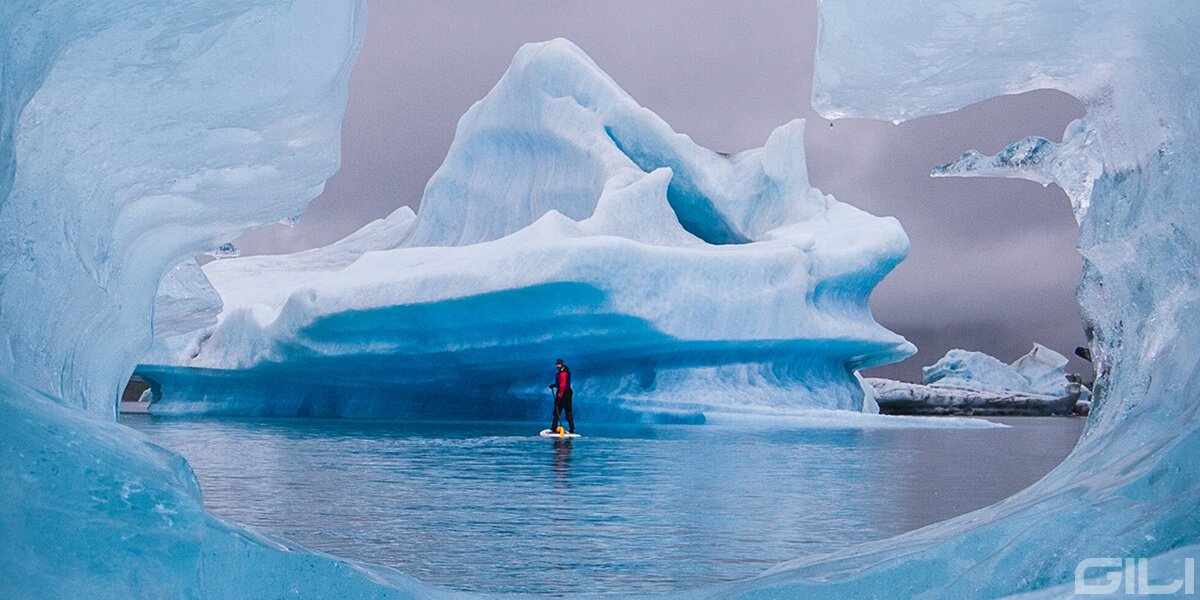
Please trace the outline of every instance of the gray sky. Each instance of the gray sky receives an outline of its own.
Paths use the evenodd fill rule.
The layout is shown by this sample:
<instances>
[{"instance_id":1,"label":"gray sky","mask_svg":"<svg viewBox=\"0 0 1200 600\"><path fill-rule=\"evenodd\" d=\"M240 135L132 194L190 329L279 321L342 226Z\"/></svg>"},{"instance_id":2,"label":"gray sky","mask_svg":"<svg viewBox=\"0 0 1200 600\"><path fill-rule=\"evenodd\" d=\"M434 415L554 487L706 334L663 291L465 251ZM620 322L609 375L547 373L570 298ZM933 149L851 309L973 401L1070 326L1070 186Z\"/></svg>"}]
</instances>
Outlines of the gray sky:
<instances>
[{"instance_id":1,"label":"gray sky","mask_svg":"<svg viewBox=\"0 0 1200 600\"><path fill-rule=\"evenodd\" d=\"M563 36L575 42L642 104L703 145L726 153L762 145L773 128L795 117L808 118L807 151L811 181L823 191L875 214L898 216L913 241L910 256L876 290L872 304L878 321L913 341L921 351L903 364L876 370L875 374L919 380L920 366L931 363L952 347L982 350L1010 362L1037 340L1067 355L1084 340L1074 293L1081 265L1074 248L1077 235L1066 198L1059 189L1019 180L928 178L930 166L952 160L969 147L993 154L1009 141L1035 133L1058 141L1068 121L1082 115L1082 105L1065 94L1047 91L995 99L949 114L899 125L856 120L837 121L833 127L813 112L809 101L816 34L816 1L758 1L750 8L730 2L507 0L475 3L375 0L369 4L366 43L352 76L343 140L343 167L294 228L274 226L248 234L237 243L246 254L288 252L329 243L404 204L417 208L424 185L445 156L458 118L498 80L520 44ZM1086 363L1072 358L1075 370L1086 371Z\"/></svg>"}]
</instances>

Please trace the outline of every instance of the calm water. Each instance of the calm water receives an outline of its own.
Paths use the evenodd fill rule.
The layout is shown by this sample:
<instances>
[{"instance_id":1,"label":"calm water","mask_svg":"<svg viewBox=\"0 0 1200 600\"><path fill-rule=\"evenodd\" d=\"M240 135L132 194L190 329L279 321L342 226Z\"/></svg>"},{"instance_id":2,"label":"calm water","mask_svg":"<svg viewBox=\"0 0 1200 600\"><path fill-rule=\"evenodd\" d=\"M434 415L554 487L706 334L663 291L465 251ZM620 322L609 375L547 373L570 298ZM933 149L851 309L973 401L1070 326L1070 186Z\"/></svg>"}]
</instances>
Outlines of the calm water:
<instances>
[{"instance_id":1,"label":"calm water","mask_svg":"<svg viewBox=\"0 0 1200 600\"><path fill-rule=\"evenodd\" d=\"M1007 429L886 429L832 430L750 426L619 426L586 428L584 439L562 442L531 436L543 423L412 423L324 420L186 420L126 417L121 420L187 457L200 479L207 505L215 514L339 555L392 566L431 583L462 590L568 593L611 589L644 591L678 589L749 576L783 560L889 536L991 503L1035 481L1061 460L1075 443L1084 421L1066 418L991 419L1013 425Z\"/></svg>"}]
</instances>

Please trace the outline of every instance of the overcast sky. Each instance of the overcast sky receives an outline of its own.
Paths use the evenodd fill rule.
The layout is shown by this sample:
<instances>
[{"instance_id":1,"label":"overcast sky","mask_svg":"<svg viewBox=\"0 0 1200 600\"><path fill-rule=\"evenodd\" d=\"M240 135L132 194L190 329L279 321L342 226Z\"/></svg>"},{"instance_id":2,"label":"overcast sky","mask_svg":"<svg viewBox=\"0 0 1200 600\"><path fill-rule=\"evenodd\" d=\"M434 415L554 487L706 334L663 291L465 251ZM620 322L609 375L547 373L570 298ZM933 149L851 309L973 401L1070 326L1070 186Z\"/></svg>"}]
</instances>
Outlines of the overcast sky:
<instances>
[{"instance_id":1,"label":"overcast sky","mask_svg":"<svg viewBox=\"0 0 1200 600\"><path fill-rule=\"evenodd\" d=\"M808 118L807 149L810 178L822 191L875 214L897 216L913 241L910 255L877 289L871 302L878 321L915 342L921 352L904 363L874 373L919 380L920 369L953 347L982 350L1010 362L1037 340L1067 355L1084 340L1074 293L1081 265L1074 249L1077 233L1066 198L1059 189L1019 180L928 178L930 166L952 160L969 147L993 154L1009 141L1033 134L1059 140L1067 122L1082 115L1082 105L1063 93L1039 92L990 100L955 113L895 125L859 120L825 121L811 110L810 95L816 32L816 1L757 1L749 9L740 3L682 1L499 1L471 3L376 0L369 5L365 46L353 72L343 138L342 168L294 228L274 226L249 234L238 242L245 254L289 252L332 242L403 204L417 208L424 185L445 156L458 118L498 80L520 44L563 36L575 42L642 104L703 145L725 153L762 145L772 129L796 117ZM1085 371L1086 365L1073 358L1073 368Z\"/></svg>"}]
</instances>

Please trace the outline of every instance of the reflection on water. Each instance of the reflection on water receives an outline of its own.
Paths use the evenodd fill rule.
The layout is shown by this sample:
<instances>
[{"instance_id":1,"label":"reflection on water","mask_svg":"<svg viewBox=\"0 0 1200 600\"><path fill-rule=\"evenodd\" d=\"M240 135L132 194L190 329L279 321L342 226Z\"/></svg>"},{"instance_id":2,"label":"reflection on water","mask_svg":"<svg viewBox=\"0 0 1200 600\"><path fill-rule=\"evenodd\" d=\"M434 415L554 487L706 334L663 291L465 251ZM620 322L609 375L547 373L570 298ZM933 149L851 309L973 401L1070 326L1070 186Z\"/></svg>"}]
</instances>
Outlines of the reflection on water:
<instances>
[{"instance_id":1,"label":"reflection on water","mask_svg":"<svg viewBox=\"0 0 1200 600\"><path fill-rule=\"evenodd\" d=\"M557 439L552 441L554 445L553 464L554 470L560 481L566 481L569 474L569 464L573 440L569 439Z\"/></svg>"},{"instance_id":2,"label":"reflection on water","mask_svg":"<svg viewBox=\"0 0 1200 600\"><path fill-rule=\"evenodd\" d=\"M1083 423L1077 419L1011 419L1009 429L807 429L753 426L592 426L577 440L539 439L540 423L430 423L320 420L171 420L139 417L122 420L189 458L204 489L206 505L217 514L337 555L390 565L432 583L463 590L559 593L613 589L648 591L685 588L752 575L780 561L888 536L989 504L1033 482L1060 461L1073 445Z\"/></svg>"}]
</instances>

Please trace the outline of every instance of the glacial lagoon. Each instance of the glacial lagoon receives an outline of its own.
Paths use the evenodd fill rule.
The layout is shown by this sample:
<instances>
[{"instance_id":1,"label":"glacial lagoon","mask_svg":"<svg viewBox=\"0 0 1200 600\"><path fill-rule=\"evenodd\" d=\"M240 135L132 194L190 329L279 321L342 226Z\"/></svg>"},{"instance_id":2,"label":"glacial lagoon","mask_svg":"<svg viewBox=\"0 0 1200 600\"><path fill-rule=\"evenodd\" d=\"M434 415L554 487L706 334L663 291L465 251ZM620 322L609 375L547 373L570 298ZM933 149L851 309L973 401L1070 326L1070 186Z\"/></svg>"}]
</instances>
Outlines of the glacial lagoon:
<instances>
[{"instance_id":1,"label":"glacial lagoon","mask_svg":"<svg viewBox=\"0 0 1200 600\"><path fill-rule=\"evenodd\" d=\"M464 591L569 594L584 591L647 592L684 589L755 575L779 562L897 534L996 502L1037 480L1057 464L1075 444L1085 420L1074 418L991 418L1008 428L827 427L761 422L711 425L580 425L585 437L571 443L537 438L542 422L424 422L316 419L186 419L126 415L121 421L187 458L200 480L206 507L218 516L342 557L391 566L431 584Z\"/></svg>"}]
</instances>

